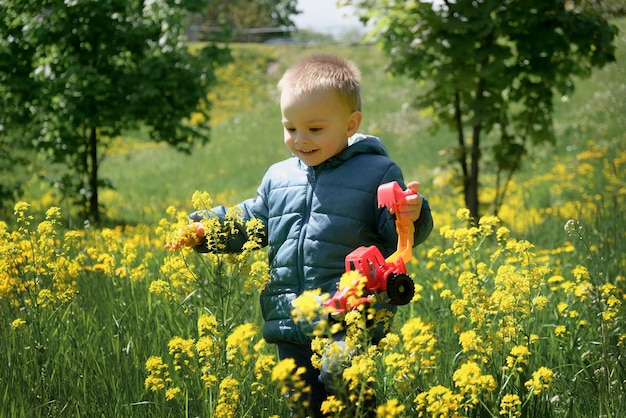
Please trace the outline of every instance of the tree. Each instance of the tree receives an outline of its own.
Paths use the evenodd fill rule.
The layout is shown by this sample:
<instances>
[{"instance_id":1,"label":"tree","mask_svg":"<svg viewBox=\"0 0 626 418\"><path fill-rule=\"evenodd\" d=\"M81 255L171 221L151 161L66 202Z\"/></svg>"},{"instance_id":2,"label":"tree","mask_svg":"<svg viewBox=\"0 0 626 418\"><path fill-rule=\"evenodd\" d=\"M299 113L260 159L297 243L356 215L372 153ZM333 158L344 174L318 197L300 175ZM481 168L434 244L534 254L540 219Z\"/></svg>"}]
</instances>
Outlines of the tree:
<instances>
[{"instance_id":1,"label":"tree","mask_svg":"<svg viewBox=\"0 0 626 418\"><path fill-rule=\"evenodd\" d=\"M296 8L298 0L230 0L232 1L217 2L209 8L203 10L202 14L205 20L205 25L218 27L225 25L235 30L248 28L279 27L284 26L289 27L294 26L290 16L298 13Z\"/></svg>"},{"instance_id":2,"label":"tree","mask_svg":"<svg viewBox=\"0 0 626 418\"><path fill-rule=\"evenodd\" d=\"M197 39L212 39L216 35L227 33L234 40L260 41L270 38L284 35L289 29L295 27L290 17L301 12L297 11L297 0L231 0L229 1L213 1L211 6L194 15L190 20L188 30L190 38Z\"/></svg>"},{"instance_id":3,"label":"tree","mask_svg":"<svg viewBox=\"0 0 626 418\"><path fill-rule=\"evenodd\" d=\"M72 200L82 204L92 221L99 221L98 188L105 184L98 176L98 169L109 141L128 128L145 128L153 140L166 142L183 151L189 151L194 143L208 141L208 112L210 105L206 100L207 93L215 82L214 69L229 58L227 49L211 44L191 54L183 38L184 20L188 12L196 12L207 6L207 0L35 0L27 2L2 2L0 13L0 135L21 138L27 146L32 146L44 153L51 161L69 169L54 180ZM206 117L198 124L188 122L193 111L203 113Z\"/></svg>"},{"instance_id":4,"label":"tree","mask_svg":"<svg viewBox=\"0 0 626 418\"><path fill-rule=\"evenodd\" d=\"M623 0L565 0L566 8L578 8L590 12L602 14L603 16L608 18L613 17L622 16L626 14L626 5Z\"/></svg>"},{"instance_id":5,"label":"tree","mask_svg":"<svg viewBox=\"0 0 626 418\"><path fill-rule=\"evenodd\" d=\"M426 86L425 91L416 98L416 106L433 108L437 124L447 124L455 132L457 145L448 155L453 155L462 176L465 203L474 219L479 218L482 205L479 200L480 174L483 168L494 170L496 197L491 203L496 216L506 193L506 188L513 174L518 170L530 143L555 142L552 119L554 94L568 94L574 89L574 77L587 77L592 70L615 60L613 41L618 29L599 15L572 8L565 9L563 0L446 0L442 2L393 0L381 2L374 0L347 0L360 11L362 20L375 24L370 35L379 40L391 60L390 69L394 74L405 74Z\"/></svg>"}]
</instances>

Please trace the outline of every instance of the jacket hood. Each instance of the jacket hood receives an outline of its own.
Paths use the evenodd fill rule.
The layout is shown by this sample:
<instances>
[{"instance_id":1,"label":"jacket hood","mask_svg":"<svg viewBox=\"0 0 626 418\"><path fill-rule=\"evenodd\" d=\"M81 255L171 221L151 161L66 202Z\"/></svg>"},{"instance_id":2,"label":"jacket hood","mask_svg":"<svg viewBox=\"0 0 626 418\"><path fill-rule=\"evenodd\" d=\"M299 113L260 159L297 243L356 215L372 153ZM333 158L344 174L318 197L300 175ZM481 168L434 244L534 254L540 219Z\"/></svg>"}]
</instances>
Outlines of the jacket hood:
<instances>
[{"instance_id":1,"label":"jacket hood","mask_svg":"<svg viewBox=\"0 0 626 418\"><path fill-rule=\"evenodd\" d=\"M349 160L355 156L361 154L374 154L388 156L388 152L384 144L378 137L367 135L357 133L348 139L348 146L343 151L327 160L314 169L335 167Z\"/></svg>"},{"instance_id":2,"label":"jacket hood","mask_svg":"<svg viewBox=\"0 0 626 418\"><path fill-rule=\"evenodd\" d=\"M349 158L357 154L376 154L388 156L388 152L382 141L377 137L369 135L359 134L357 133L348 139L348 146L339 156L349 153Z\"/></svg>"}]
</instances>

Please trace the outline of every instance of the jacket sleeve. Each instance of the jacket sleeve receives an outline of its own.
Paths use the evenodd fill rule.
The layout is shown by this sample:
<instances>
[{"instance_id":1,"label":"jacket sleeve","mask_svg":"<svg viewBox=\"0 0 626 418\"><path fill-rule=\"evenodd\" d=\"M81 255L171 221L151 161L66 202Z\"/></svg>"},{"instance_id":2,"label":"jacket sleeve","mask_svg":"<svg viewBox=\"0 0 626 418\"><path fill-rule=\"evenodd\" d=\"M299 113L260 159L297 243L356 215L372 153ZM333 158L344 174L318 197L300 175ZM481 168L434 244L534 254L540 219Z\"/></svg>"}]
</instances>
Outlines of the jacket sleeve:
<instances>
[{"instance_id":1,"label":"jacket sleeve","mask_svg":"<svg viewBox=\"0 0 626 418\"><path fill-rule=\"evenodd\" d=\"M432 231L434 224L429 204L426 198L422 196L422 206L419 218L414 222L415 231L414 236L414 246L423 243Z\"/></svg>"}]
</instances>

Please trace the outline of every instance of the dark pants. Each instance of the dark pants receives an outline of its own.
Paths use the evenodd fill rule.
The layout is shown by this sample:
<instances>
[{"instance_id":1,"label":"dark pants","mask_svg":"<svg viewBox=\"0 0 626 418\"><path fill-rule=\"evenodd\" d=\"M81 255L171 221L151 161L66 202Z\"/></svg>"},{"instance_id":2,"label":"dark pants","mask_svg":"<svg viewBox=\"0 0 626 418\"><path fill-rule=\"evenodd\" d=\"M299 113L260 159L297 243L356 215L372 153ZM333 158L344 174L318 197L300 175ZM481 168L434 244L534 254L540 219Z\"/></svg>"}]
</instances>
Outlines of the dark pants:
<instances>
[{"instance_id":1,"label":"dark pants","mask_svg":"<svg viewBox=\"0 0 626 418\"><path fill-rule=\"evenodd\" d=\"M324 417L320 410L321 405L328 395L325 385L320 380L320 371L314 367L311 363L312 352L310 344L299 344L284 342L278 343L279 358L282 360L288 358L293 358L297 367L305 367L306 371L301 377L312 390L308 395L310 414L311 417Z\"/></svg>"}]
</instances>

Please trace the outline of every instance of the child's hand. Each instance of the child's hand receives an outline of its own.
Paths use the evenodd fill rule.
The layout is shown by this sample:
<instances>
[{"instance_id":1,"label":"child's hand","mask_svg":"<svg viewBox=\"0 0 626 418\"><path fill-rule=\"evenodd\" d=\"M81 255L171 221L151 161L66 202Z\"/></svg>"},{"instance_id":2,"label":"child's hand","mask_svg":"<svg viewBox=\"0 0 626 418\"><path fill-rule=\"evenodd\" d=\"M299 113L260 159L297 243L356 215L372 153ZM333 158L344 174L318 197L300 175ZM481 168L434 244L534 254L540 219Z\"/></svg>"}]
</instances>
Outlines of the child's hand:
<instances>
[{"instance_id":1,"label":"child's hand","mask_svg":"<svg viewBox=\"0 0 626 418\"><path fill-rule=\"evenodd\" d=\"M179 230L176 237L165 245L165 248L172 252L176 251L182 247L194 247L200 244L205 234L204 226L199 222L193 222L180 229Z\"/></svg>"},{"instance_id":2,"label":"child's hand","mask_svg":"<svg viewBox=\"0 0 626 418\"><path fill-rule=\"evenodd\" d=\"M408 195L405 201L399 203L396 215L398 219L405 221L415 222L419 217L421 212L422 204L422 197L419 193L420 183L415 181L407 183L407 189L410 189L416 193L414 194Z\"/></svg>"}]
</instances>

